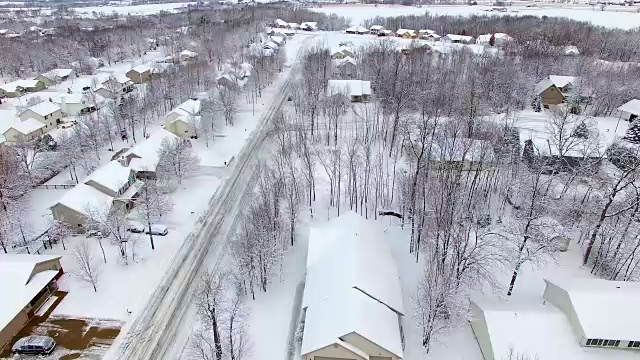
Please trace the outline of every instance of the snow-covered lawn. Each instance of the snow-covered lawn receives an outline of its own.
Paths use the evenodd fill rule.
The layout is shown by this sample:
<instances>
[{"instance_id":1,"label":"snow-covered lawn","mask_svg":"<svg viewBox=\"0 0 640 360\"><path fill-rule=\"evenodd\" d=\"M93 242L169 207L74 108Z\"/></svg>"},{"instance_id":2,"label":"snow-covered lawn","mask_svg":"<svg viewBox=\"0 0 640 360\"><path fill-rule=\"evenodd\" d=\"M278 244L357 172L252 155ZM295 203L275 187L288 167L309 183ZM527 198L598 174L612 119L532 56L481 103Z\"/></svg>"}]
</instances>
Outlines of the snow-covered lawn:
<instances>
[{"instance_id":1,"label":"snow-covered lawn","mask_svg":"<svg viewBox=\"0 0 640 360\"><path fill-rule=\"evenodd\" d=\"M552 7L528 8L520 6L509 7L509 12L504 13L496 12L487 12L488 6L477 6L457 5L437 6L439 5L416 7L393 5L331 5L320 8L315 8L311 10L329 14L337 14L351 19L354 25L361 24L364 20L373 18L377 16L386 17L392 17L406 15L421 15L427 11L432 14L439 15L466 16L487 14L500 16L509 15L519 16L526 15L557 17L565 17L573 20L590 22L593 24L613 28L630 29L640 26L640 14L633 12L638 6L629 11L595 11L588 7L577 7L569 5L563 8Z\"/></svg>"},{"instance_id":2,"label":"snow-covered lawn","mask_svg":"<svg viewBox=\"0 0 640 360\"><path fill-rule=\"evenodd\" d=\"M109 15L115 12L120 15L149 15L158 13L162 11L173 12L177 11L181 8L185 8L189 5L195 5L195 2L180 2L178 3L168 3L152 4L136 5L114 6L112 5L102 6L80 7L74 8L77 14L84 17L93 17L93 13L95 12L99 14L102 13Z\"/></svg>"}]
</instances>

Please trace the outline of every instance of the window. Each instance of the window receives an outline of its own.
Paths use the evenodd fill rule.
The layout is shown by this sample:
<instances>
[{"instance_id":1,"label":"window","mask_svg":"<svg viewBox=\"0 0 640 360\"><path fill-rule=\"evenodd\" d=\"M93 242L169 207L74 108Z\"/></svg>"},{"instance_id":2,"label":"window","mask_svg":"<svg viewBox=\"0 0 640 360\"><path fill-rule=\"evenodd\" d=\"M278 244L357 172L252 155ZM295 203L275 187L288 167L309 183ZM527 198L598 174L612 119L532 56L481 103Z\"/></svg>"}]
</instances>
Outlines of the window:
<instances>
[{"instance_id":1,"label":"window","mask_svg":"<svg viewBox=\"0 0 640 360\"><path fill-rule=\"evenodd\" d=\"M600 346L603 344L603 339L598 339L597 341L597 345Z\"/></svg>"},{"instance_id":2,"label":"window","mask_svg":"<svg viewBox=\"0 0 640 360\"><path fill-rule=\"evenodd\" d=\"M620 344L620 340L616 340L614 344L614 346L618 347Z\"/></svg>"},{"instance_id":3,"label":"window","mask_svg":"<svg viewBox=\"0 0 640 360\"><path fill-rule=\"evenodd\" d=\"M592 341L592 339L587 339L586 344L586 346L590 346Z\"/></svg>"}]
</instances>

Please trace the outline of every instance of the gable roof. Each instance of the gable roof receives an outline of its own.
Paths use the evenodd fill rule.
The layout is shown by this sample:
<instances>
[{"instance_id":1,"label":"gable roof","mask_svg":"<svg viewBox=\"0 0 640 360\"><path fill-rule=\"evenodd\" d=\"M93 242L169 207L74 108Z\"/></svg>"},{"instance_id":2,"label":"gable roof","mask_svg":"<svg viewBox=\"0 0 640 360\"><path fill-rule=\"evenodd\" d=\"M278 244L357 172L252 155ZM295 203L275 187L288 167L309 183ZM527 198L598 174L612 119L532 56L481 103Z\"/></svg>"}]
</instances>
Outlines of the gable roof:
<instances>
[{"instance_id":1,"label":"gable roof","mask_svg":"<svg viewBox=\"0 0 640 360\"><path fill-rule=\"evenodd\" d=\"M52 260L58 259L62 256L46 255L18 254L3 254L0 258L0 286L3 290L2 305L2 311L0 311L0 329L4 329L14 318L58 273L57 271L48 270L40 272L34 274L34 269L37 264Z\"/></svg>"},{"instance_id":2,"label":"gable roof","mask_svg":"<svg viewBox=\"0 0 640 360\"><path fill-rule=\"evenodd\" d=\"M55 79L69 76L75 71L72 69L66 69L56 68L58 69L53 69L44 73L40 75L43 76L51 80L55 80Z\"/></svg>"},{"instance_id":3,"label":"gable roof","mask_svg":"<svg viewBox=\"0 0 640 360\"><path fill-rule=\"evenodd\" d=\"M141 64L136 66L129 70L139 73L149 72L152 70L151 66L145 64Z\"/></svg>"},{"instance_id":4,"label":"gable roof","mask_svg":"<svg viewBox=\"0 0 640 360\"><path fill-rule=\"evenodd\" d=\"M329 80L328 85L327 92L329 96L346 93L353 96L371 95L371 85L370 81L354 80Z\"/></svg>"},{"instance_id":5,"label":"gable roof","mask_svg":"<svg viewBox=\"0 0 640 360\"><path fill-rule=\"evenodd\" d=\"M572 76L567 76L549 75L549 79L553 84L559 88L562 88L568 85L574 85L576 81L576 77Z\"/></svg>"},{"instance_id":6,"label":"gable roof","mask_svg":"<svg viewBox=\"0 0 640 360\"><path fill-rule=\"evenodd\" d=\"M108 211L111 209L114 198L102 192L91 186L81 183L68 191L53 206L62 205L82 215L88 215L92 211Z\"/></svg>"},{"instance_id":7,"label":"gable roof","mask_svg":"<svg viewBox=\"0 0 640 360\"><path fill-rule=\"evenodd\" d=\"M28 119L14 123L11 127L12 128L24 135L28 135L46 126L43 123L37 120L32 118L28 118Z\"/></svg>"},{"instance_id":8,"label":"gable roof","mask_svg":"<svg viewBox=\"0 0 640 360\"><path fill-rule=\"evenodd\" d=\"M346 29L346 32L351 32L364 33L369 32L369 30L362 26L358 25L359 26L352 26Z\"/></svg>"},{"instance_id":9,"label":"gable roof","mask_svg":"<svg viewBox=\"0 0 640 360\"><path fill-rule=\"evenodd\" d=\"M52 102L48 101L44 101L40 103L39 103L28 108L27 110L30 110L35 113L43 117L53 113L62 109L56 104Z\"/></svg>"},{"instance_id":10,"label":"gable roof","mask_svg":"<svg viewBox=\"0 0 640 360\"><path fill-rule=\"evenodd\" d=\"M537 83L535 87L534 86L534 91L536 95L539 95L550 87L555 86L553 82L550 79L546 78L548 79L544 79Z\"/></svg>"},{"instance_id":11,"label":"gable roof","mask_svg":"<svg viewBox=\"0 0 640 360\"><path fill-rule=\"evenodd\" d=\"M591 278L575 279L555 278L553 279L544 279L546 284L552 284L563 290L566 294L576 315L577 320L587 338L639 341L640 337L640 313L634 310L640 302L640 282L613 281ZM552 298L547 300L552 302Z\"/></svg>"},{"instance_id":12,"label":"gable roof","mask_svg":"<svg viewBox=\"0 0 640 360\"><path fill-rule=\"evenodd\" d=\"M356 60L350 56L347 56L341 59L336 59L336 61L335 61L338 67L340 67L346 64L358 65L356 64Z\"/></svg>"},{"instance_id":13,"label":"gable roof","mask_svg":"<svg viewBox=\"0 0 640 360\"><path fill-rule=\"evenodd\" d=\"M339 293L315 303L307 308L306 313L304 332L301 348L301 354L304 355L334 344L346 345L345 348L367 359L366 352L341 338L352 333L356 333L400 358L403 356L402 343L400 334L397 314L378 302L358 291L353 289L347 289L346 291Z\"/></svg>"},{"instance_id":14,"label":"gable roof","mask_svg":"<svg viewBox=\"0 0 640 360\"><path fill-rule=\"evenodd\" d=\"M84 180L85 183L92 181L116 193L127 183L128 183L131 175L131 169L123 166L117 161L113 160L97 169Z\"/></svg>"},{"instance_id":15,"label":"gable roof","mask_svg":"<svg viewBox=\"0 0 640 360\"><path fill-rule=\"evenodd\" d=\"M170 132L163 129L159 129L150 135L146 140L139 142L132 148L122 155L125 156L135 156L129 163L129 167L134 171L155 171L159 160L159 151L163 140L167 139L171 140L178 139L178 136Z\"/></svg>"},{"instance_id":16,"label":"gable roof","mask_svg":"<svg viewBox=\"0 0 640 360\"><path fill-rule=\"evenodd\" d=\"M35 87L41 82L40 80L30 79L21 79L12 82L0 85L0 89L4 90L8 92L14 92L18 90L18 88L26 88Z\"/></svg>"},{"instance_id":17,"label":"gable roof","mask_svg":"<svg viewBox=\"0 0 640 360\"><path fill-rule=\"evenodd\" d=\"M633 99L619 107L618 110L632 114L636 115L640 115L640 100L636 99Z\"/></svg>"},{"instance_id":18,"label":"gable roof","mask_svg":"<svg viewBox=\"0 0 640 360\"><path fill-rule=\"evenodd\" d=\"M324 226L310 228L307 262L307 280L303 300L303 307L311 305L335 294L339 294L346 290L355 288L380 302L399 314L405 314L397 268L389 248L381 236L382 230L377 223L367 220L351 210L330 221Z\"/></svg>"},{"instance_id":19,"label":"gable roof","mask_svg":"<svg viewBox=\"0 0 640 360\"><path fill-rule=\"evenodd\" d=\"M467 42L474 39L472 38L474 37L470 36L454 34L446 34L448 35L444 36L452 41L460 41Z\"/></svg>"}]
</instances>

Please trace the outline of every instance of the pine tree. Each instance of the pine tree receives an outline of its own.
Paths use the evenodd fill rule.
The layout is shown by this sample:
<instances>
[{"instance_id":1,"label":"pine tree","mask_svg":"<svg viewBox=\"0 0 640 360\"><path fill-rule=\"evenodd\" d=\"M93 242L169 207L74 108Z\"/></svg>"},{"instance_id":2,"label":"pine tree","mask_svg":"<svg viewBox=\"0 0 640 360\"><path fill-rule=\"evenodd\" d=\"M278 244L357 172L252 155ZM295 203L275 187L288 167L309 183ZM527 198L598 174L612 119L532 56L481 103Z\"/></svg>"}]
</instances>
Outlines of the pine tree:
<instances>
[{"instance_id":1,"label":"pine tree","mask_svg":"<svg viewBox=\"0 0 640 360\"><path fill-rule=\"evenodd\" d=\"M533 165L535 158L535 152L532 140L526 140L524 145L523 154L523 158L528 165L531 166Z\"/></svg>"},{"instance_id":2,"label":"pine tree","mask_svg":"<svg viewBox=\"0 0 640 360\"><path fill-rule=\"evenodd\" d=\"M532 106L535 112L541 112L542 110L540 97L538 96L536 96L532 102Z\"/></svg>"},{"instance_id":3,"label":"pine tree","mask_svg":"<svg viewBox=\"0 0 640 360\"><path fill-rule=\"evenodd\" d=\"M582 122L576 126L571 135L572 137L576 138L580 138L587 139L589 136L589 130L587 126L584 122Z\"/></svg>"},{"instance_id":4,"label":"pine tree","mask_svg":"<svg viewBox=\"0 0 640 360\"><path fill-rule=\"evenodd\" d=\"M630 124L630 125L623 139L631 143L636 144L640 144L640 121L636 120Z\"/></svg>"}]
</instances>

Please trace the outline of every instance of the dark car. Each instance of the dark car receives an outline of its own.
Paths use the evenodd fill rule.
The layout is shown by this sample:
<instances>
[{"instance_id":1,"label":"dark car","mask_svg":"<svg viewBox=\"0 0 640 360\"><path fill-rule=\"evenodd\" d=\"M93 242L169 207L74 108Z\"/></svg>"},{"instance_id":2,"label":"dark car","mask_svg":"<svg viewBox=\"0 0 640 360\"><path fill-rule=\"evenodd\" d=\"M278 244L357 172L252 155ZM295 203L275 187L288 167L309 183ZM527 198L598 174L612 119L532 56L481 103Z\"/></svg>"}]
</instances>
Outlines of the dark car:
<instances>
[{"instance_id":1,"label":"dark car","mask_svg":"<svg viewBox=\"0 0 640 360\"><path fill-rule=\"evenodd\" d=\"M46 336L34 335L19 339L12 347L12 352L18 354L41 355L48 355L52 353L56 346L56 342L50 337Z\"/></svg>"}]
</instances>

